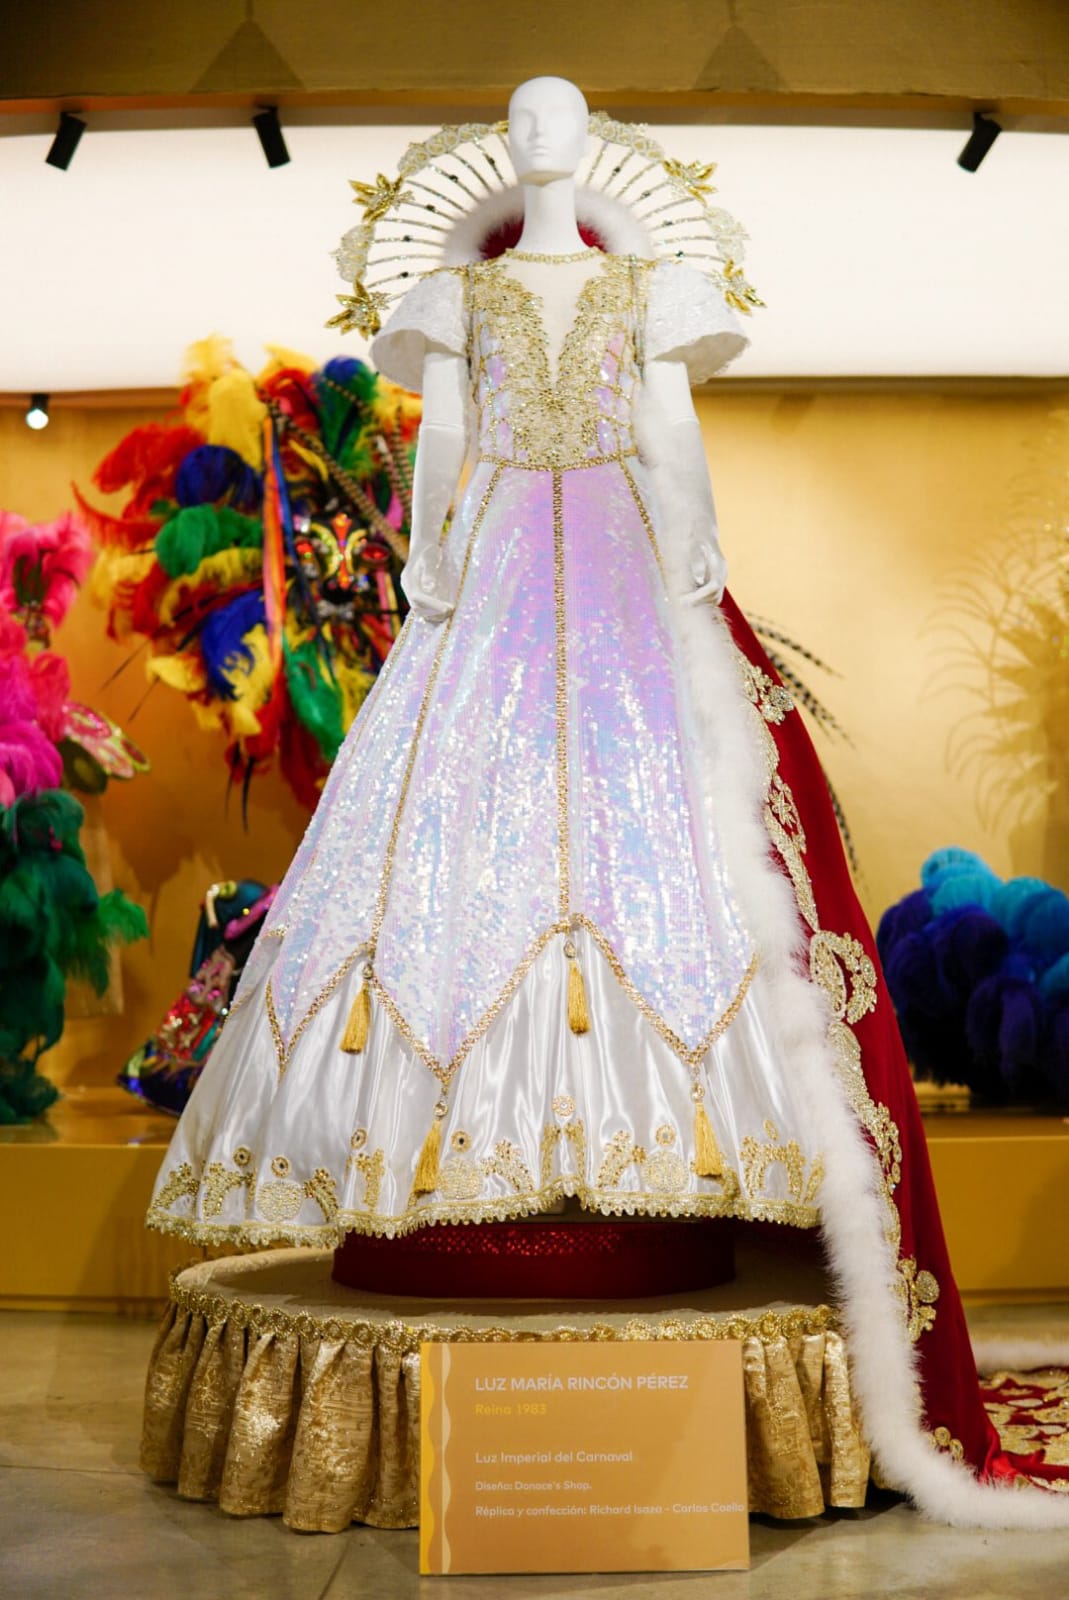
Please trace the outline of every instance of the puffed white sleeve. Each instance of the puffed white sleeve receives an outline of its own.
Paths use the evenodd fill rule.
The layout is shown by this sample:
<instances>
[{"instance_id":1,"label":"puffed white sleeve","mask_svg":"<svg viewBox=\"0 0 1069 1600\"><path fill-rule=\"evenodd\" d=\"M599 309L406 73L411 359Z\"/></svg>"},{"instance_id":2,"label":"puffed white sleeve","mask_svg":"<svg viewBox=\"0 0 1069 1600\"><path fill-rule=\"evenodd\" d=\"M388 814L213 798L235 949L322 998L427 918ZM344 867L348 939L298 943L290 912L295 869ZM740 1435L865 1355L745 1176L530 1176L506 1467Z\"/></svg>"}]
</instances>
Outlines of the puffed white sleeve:
<instances>
[{"instance_id":1,"label":"puffed white sleeve","mask_svg":"<svg viewBox=\"0 0 1069 1600\"><path fill-rule=\"evenodd\" d=\"M685 366L692 385L704 382L737 357L749 344L737 317L711 279L685 262L660 262L652 269L648 291L645 337L645 357L681 361Z\"/></svg>"},{"instance_id":2,"label":"puffed white sleeve","mask_svg":"<svg viewBox=\"0 0 1069 1600\"><path fill-rule=\"evenodd\" d=\"M418 393L422 392L423 366L428 351L464 356L467 349L467 321L463 274L452 269L440 269L426 275L404 295L382 329L371 342L369 352L372 363L385 376L406 389Z\"/></svg>"}]
</instances>

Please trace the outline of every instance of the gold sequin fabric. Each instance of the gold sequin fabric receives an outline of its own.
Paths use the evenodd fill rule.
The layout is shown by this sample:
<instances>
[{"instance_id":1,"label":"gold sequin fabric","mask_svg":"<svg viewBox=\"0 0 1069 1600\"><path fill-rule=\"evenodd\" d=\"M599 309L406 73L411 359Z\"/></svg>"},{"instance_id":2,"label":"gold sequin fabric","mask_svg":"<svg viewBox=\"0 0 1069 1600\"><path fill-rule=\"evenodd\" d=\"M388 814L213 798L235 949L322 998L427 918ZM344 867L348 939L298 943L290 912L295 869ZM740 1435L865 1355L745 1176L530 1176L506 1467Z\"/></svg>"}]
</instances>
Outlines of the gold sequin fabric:
<instances>
[{"instance_id":1,"label":"gold sequin fabric","mask_svg":"<svg viewBox=\"0 0 1069 1600\"><path fill-rule=\"evenodd\" d=\"M141 1458L143 1468L155 1481L174 1484L185 1499L217 1500L222 1510L238 1516L280 1514L289 1527L306 1531L339 1531L355 1520L384 1528L414 1526L418 1519L420 1342L735 1339L743 1345L750 1509L783 1518L811 1518L827 1507L863 1505L870 1465L836 1316L824 1305L780 1305L731 1311L713 1310L702 1294L612 1309L506 1303L470 1310L353 1294L332 1283L328 1254L274 1252L196 1265L176 1275L151 1360L146 1392Z\"/></svg>"}]
</instances>

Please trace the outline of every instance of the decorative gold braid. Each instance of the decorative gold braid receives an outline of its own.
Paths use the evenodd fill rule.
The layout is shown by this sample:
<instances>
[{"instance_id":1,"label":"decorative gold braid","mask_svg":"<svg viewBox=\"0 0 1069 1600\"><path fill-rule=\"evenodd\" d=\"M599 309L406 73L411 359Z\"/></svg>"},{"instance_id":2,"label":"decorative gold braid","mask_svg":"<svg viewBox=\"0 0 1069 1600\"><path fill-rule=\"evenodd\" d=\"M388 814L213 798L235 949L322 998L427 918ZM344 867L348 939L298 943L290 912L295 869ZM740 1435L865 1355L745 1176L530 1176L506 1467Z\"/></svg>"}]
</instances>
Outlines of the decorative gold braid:
<instances>
[{"instance_id":1,"label":"decorative gold braid","mask_svg":"<svg viewBox=\"0 0 1069 1600\"><path fill-rule=\"evenodd\" d=\"M566 469L569 473L614 464L622 465L628 459L638 457L638 450L633 448L615 453L584 458L572 464ZM518 471L544 472L553 470L542 463L518 460L494 455L478 455L477 462L481 464L505 467Z\"/></svg>"},{"instance_id":2,"label":"decorative gold braid","mask_svg":"<svg viewBox=\"0 0 1069 1600\"><path fill-rule=\"evenodd\" d=\"M413 732L401 788L387 844L382 875L374 912L368 951L373 962L385 916L388 896L402 819L423 730L455 614L455 609L440 625L442 634L433 661ZM456 605L460 601L475 542L500 476L500 468L492 473L483 494L468 538L458 583Z\"/></svg>"},{"instance_id":3,"label":"decorative gold braid","mask_svg":"<svg viewBox=\"0 0 1069 1600\"><path fill-rule=\"evenodd\" d=\"M643 525L663 582L668 583L662 557L653 524L633 476L625 461L621 457L620 466L625 478L635 506Z\"/></svg>"},{"instance_id":4,"label":"decorative gold braid","mask_svg":"<svg viewBox=\"0 0 1069 1600\"><path fill-rule=\"evenodd\" d=\"M612 946L602 931L586 914L580 913L571 919L573 925L586 928L627 996L669 1047L692 1070L698 1067L712 1044L725 1032L739 1012L758 969L758 956L752 957L733 998L720 1017L696 1046L687 1046L666 1021L645 999L631 980Z\"/></svg>"},{"instance_id":5,"label":"decorative gold braid","mask_svg":"<svg viewBox=\"0 0 1069 1600\"><path fill-rule=\"evenodd\" d=\"M410 522L412 509L412 477L403 475L401 467L401 458L404 454L403 449L396 445L392 435L377 433L373 441L392 488L403 508L407 518Z\"/></svg>"},{"instance_id":6,"label":"decorative gold braid","mask_svg":"<svg viewBox=\"0 0 1069 1600\"><path fill-rule=\"evenodd\" d=\"M416 1353L424 1342L489 1343L512 1342L547 1343L576 1338L576 1327L563 1319L558 1327L515 1330L501 1326L473 1327L431 1321L407 1322L395 1317L379 1322L353 1317L323 1317L255 1303L183 1282L184 1273L195 1269L185 1268L171 1275L170 1300L179 1310L203 1318L210 1327L229 1323L259 1335L267 1333L346 1341L368 1348L378 1347L397 1355ZM785 1311L769 1309L756 1316L728 1312L721 1316L686 1312L650 1319L637 1316L618 1326L603 1322L583 1327L581 1337L598 1342L631 1342L637 1340L791 1340L814 1334L840 1331L840 1319L833 1309L823 1304L813 1307L796 1306Z\"/></svg>"},{"instance_id":7,"label":"decorative gold braid","mask_svg":"<svg viewBox=\"0 0 1069 1600\"><path fill-rule=\"evenodd\" d=\"M570 921L570 838L569 815L567 637L564 541L563 530L563 490L561 472L554 471L552 479L552 499L554 558L555 664L556 747L556 775L559 864L558 907L560 919L566 926Z\"/></svg>"}]
</instances>

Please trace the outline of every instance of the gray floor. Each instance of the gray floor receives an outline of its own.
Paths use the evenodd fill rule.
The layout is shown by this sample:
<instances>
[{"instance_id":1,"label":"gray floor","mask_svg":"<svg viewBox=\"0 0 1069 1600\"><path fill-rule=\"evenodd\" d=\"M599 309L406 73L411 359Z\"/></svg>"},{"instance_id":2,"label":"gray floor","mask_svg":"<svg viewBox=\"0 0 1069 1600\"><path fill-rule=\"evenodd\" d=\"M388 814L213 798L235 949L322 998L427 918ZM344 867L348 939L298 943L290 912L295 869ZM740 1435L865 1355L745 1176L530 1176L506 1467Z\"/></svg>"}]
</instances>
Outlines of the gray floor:
<instances>
[{"instance_id":1,"label":"gray floor","mask_svg":"<svg viewBox=\"0 0 1069 1600\"><path fill-rule=\"evenodd\" d=\"M102 1317L0 1312L0 1593L8 1600L246 1600L429 1600L589 1596L602 1600L712 1596L714 1600L840 1600L893 1595L905 1600L1013 1600L1034 1595L1053 1600L1069 1595L1069 1535L961 1533L923 1521L904 1505L888 1500L865 1511L785 1527L757 1519L752 1526L752 1571L746 1575L539 1577L420 1580L415 1533L387 1533L358 1528L335 1536L293 1534L276 1519L232 1520L210 1506L184 1503L171 1491L149 1485L136 1468L142 1381L154 1329L144 1322Z\"/></svg>"}]
</instances>

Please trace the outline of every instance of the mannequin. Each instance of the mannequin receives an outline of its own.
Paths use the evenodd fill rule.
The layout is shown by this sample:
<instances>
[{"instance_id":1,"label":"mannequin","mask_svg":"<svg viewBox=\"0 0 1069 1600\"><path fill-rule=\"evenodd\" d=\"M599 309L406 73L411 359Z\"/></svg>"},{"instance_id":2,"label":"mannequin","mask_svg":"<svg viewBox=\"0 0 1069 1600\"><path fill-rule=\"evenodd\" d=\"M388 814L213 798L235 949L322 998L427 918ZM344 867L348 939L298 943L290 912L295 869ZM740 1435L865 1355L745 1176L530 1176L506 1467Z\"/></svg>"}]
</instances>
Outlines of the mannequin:
<instances>
[{"instance_id":1,"label":"mannequin","mask_svg":"<svg viewBox=\"0 0 1069 1600\"><path fill-rule=\"evenodd\" d=\"M509 267L523 283L539 292L546 273L533 258L588 255L596 261L598 252L585 246L577 225L574 173L587 148L588 106L580 90L568 80L542 75L516 88L509 103L509 151L523 194L524 220L516 255ZM688 376L682 361L657 361L648 367L640 428L646 458L672 503L673 519L686 551L687 603L721 599L727 580L700 428L692 402ZM465 459L468 376L465 358L429 346L423 365L423 414L415 477L410 559L402 581L410 606L429 621L439 622L451 613L457 575L441 565L439 534L452 501ZM559 353L574 307L575 293L541 294L550 348ZM590 267L580 260L568 283L576 290L589 274Z\"/></svg>"},{"instance_id":2,"label":"mannequin","mask_svg":"<svg viewBox=\"0 0 1069 1600\"><path fill-rule=\"evenodd\" d=\"M199 1243L330 1245L364 1234L388 1251L396 1238L450 1229L441 1252L568 1198L602 1218L719 1219L819 1232L839 1290L855 1385L884 1477L938 1517L990 1526L1069 1524L1069 1506L996 1486L1035 1469L1004 1453L981 1405L965 1325L945 1248L915 1099L868 927L853 891L820 767L790 698L729 594L690 386L716 373L746 345L721 279L681 260L591 251L578 234L574 178L585 147L585 102L573 84L542 77L520 86L510 102L509 141L526 208L519 247L498 257L437 265L404 294L371 349L385 375L424 394L407 591L413 612L351 731L246 967L229 1019L178 1128L157 1186L149 1222Z\"/></svg>"}]
</instances>

